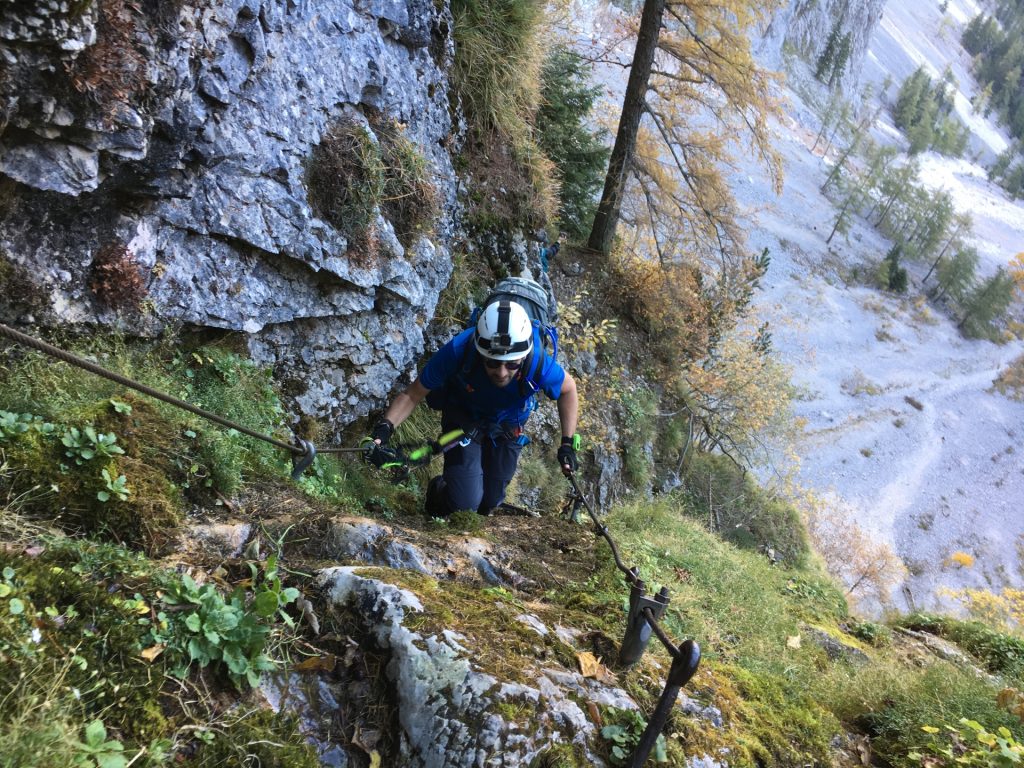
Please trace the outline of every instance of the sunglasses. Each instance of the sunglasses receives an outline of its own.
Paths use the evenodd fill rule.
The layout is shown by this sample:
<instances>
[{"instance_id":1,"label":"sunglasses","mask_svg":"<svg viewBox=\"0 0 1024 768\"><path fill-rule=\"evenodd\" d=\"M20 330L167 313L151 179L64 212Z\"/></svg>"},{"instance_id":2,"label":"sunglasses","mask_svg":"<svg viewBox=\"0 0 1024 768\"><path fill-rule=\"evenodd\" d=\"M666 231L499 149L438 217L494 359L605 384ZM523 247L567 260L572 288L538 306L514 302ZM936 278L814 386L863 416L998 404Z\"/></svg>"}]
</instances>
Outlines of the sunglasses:
<instances>
[{"instance_id":1,"label":"sunglasses","mask_svg":"<svg viewBox=\"0 0 1024 768\"><path fill-rule=\"evenodd\" d=\"M484 359L485 367L491 370L496 370L504 366L507 370L516 371L520 369L523 364L523 360L504 361L488 359Z\"/></svg>"}]
</instances>

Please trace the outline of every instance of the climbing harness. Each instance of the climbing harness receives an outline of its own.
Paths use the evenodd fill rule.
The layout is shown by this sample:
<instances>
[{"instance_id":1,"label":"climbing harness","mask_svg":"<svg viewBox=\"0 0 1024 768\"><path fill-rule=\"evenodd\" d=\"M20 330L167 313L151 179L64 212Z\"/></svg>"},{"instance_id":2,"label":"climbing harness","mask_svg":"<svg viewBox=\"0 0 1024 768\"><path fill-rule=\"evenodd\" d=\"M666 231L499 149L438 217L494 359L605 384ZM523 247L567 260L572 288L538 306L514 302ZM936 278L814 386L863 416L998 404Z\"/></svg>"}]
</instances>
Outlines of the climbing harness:
<instances>
[{"instance_id":1,"label":"climbing harness","mask_svg":"<svg viewBox=\"0 0 1024 768\"><path fill-rule=\"evenodd\" d=\"M639 578L639 569L626 567L623 563L616 545L607 528L599 519L579 485L574 473L569 471L566 476L572 487L570 520L577 521L580 507L585 508L596 527L595 534L603 537L610 547L617 568L623 573L630 588L629 608L624 636L620 647L619 664L629 667L640 659L653 633L670 653L672 660L665 687L643 733L629 764L631 768L641 768L649 755L665 725L681 689L696 673L700 659L700 647L690 638L678 647L658 624L669 604L668 588L663 587L653 598L647 595L645 582Z\"/></svg>"}]
</instances>

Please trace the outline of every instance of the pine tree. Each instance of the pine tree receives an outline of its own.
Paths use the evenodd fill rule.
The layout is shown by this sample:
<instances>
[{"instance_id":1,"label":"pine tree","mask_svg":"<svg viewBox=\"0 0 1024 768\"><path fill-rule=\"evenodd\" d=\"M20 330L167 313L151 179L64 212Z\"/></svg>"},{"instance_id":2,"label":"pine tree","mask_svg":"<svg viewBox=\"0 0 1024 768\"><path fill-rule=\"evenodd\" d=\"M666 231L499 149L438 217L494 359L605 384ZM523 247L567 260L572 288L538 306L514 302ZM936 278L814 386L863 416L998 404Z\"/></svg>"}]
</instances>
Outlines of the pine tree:
<instances>
[{"instance_id":1,"label":"pine tree","mask_svg":"<svg viewBox=\"0 0 1024 768\"><path fill-rule=\"evenodd\" d=\"M833 26L824 48L818 59L815 75L817 79L821 80L825 74L831 72L834 68L838 52L839 44L840 26L837 20Z\"/></svg>"},{"instance_id":2,"label":"pine tree","mask_svg":"<svg viewBox=\"0 0 1024 768\"><path fill-rule=\"evenodd\" d=\"M994 275L985 281L967 296L964 305L965 313L957 326L968 335L974 337L993 337L996 331L992 324L1003 317L1013 299L1015 288L1014 280L1004 267L1000 267Z\"/></svg>"},{"instance_id":3,"label":"pine tree","mask_svg":"<svg viewBox=\"0 0 1024 768\"><path fill-rule=\"evenodd\" d=\"M587 127L587 121L601 88L588 85L583 58L568 50L560 49L549 56L542 70L542 103L537 114L536 126L539 146L555 165L559 175L561 205L559 215L561 226L574 237L581 237L586 234L596 204L594 198L600 186L609 151L600 135Z\"/></svg>"},{"instance_id":4,"label":"pine tree","mask_svg":"<svg viewBox=\"0 0 1024 768\"><path fill-rule=\"evenodd\" d=\"M976 271L979 259L976 249L972 247L966 247L957 251L947 260L940 261L937 273L939 288L936 298L940 299L947 295L959 304L964 300L975 280Z\"/></svg>"},{"instance_id":5,"label":"pine tree","mask_svg":"<svg viewBox=\"0 0 1024 768\"><path fill-rule=\"evenodd\" d=\"M906 292L908 279L906 270L900 266L899 261L902 249L901 245L897 243L890 250L883 261L886 266L886 280L888 289L901 294Z\"/></svg>"},{"instance_id":6,"label":"pine tree","mask_svg":"<svg viewBox=\"0 0 1024 768\"><path fill-rule=\"evenodd\" d=\"M838 48L828 81L829 86L832 87L838 79L842 76L851 54L851 35L848 31L843 37Z\"/></svg>"}]
</instances>

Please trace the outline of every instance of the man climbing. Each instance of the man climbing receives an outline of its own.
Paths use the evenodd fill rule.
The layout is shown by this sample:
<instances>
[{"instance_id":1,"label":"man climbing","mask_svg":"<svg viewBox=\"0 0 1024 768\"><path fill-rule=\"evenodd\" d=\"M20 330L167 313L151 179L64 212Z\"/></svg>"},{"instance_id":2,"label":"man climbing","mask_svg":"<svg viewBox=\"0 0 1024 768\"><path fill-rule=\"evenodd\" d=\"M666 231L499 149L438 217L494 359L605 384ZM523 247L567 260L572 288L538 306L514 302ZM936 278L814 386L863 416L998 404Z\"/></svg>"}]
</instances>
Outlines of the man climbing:
<instances>
[{"instance_id":1,"label":"man climbing","mask_svg":"<svg viewBox=\"0 0 1024 768\"><path fill-rule=\"evenodd\" d=\"M577 469L576 438L578 400L575 380L544 350L539 330L521 305L511 300L499 300L486 305L475 326L458 334L430 358L419 377L403 392L396 397L371 432L376 444L386 446L394 431L423 400L442 412L442 430L463 429L467 438L444 454L443 474L432 479L427 489L426 510L430 516L445 517L458 510L474 510L486 516L503 502L507 486L514 474L522 447L529 442L522 429L536 405L539 390L557 402L562 438L556 457L566 475ZM390 458L376 449L367 456L372 463L381 464Z\"/></svg>"}]
</instances>

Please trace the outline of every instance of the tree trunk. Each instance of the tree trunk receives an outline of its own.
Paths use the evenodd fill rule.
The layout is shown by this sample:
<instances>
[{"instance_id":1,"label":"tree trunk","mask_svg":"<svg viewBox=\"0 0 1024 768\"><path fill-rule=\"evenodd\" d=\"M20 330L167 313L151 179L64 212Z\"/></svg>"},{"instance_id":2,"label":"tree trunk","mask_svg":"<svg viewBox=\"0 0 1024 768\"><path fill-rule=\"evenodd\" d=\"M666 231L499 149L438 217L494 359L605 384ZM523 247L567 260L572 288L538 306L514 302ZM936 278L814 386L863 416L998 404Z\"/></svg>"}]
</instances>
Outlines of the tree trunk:
<instances>
[{"instance_id":1,"label":"tree trunk","mask_svg":"<svg viewBox=\"0 0 1024 768\"><path fill-rule=\"evenodd\" d=\"M633 159L640 121L644 111L649 80L660 33L666 0L645 0L632 64L625 94L615 142L611 154L603 192L588 240L588 248L606 255L610 252L618 221L627 170Z\"/></svg>"},{"instance_id":2,"label":"tree trunk","mask_svg":"<svg viewBox=\"0 0 1024 768\"><path fill-rule=\"evenodd\" d=\"M946 244L940 252L922 281L922 285L927 281L950 245L959 233L960 229L959 226L952 236L948 239Z\"/></svg>"},{"instance_id":3,"label":"tree trunk","mask_svg":"<svg viewBox=\"0 0 1024 768\"><path fill-rule=\"evenodd\" d=\"M853 203L854 199L857 195L856 190L849 195L849 196L845 202L834 225L833 229L826 240L826 245L830 244L834 236L839 229L842 222L843 222L848 210Z\"/></svg>"}]
</instances>

